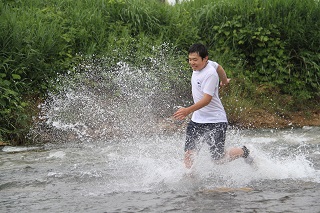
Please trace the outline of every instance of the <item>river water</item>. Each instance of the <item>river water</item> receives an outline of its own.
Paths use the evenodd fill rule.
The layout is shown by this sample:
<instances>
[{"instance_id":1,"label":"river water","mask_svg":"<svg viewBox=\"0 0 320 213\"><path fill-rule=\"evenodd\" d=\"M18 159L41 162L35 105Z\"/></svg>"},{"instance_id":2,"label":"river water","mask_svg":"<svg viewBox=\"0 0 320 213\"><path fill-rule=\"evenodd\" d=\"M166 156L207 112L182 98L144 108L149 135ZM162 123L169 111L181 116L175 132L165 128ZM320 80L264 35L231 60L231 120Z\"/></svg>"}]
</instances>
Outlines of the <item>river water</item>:
<instances>
[{"instance_id":1,"label":"river water","mask_svg":"<svg viewBox=\"0 0 320 213\"><path fill-rule=\"evenodd\" d=\"M246 145L250 149L255 161L254 165L247 165L242 158L220 165L211 162L207 146L203 146L191 171L184 168L183 161L183 151L185 136L183 124L163 120L159 122L158 117L167 118L174 112L174 107L180 104L174 101L181 99L178 85L172 87L162 82L170 82L169 67L163 53L151 60L152 68L133 68L120 61L116 67L108 68L109 58L105 62L89 61L74 69L80 71L78 76L62 76L58 82L61 86L60 92L51 94L40 108L39 122L30 133L30 137L41 138L41 145L30 147L3 147L0 153L0 212L154 212L277 212L316 213L320 212L320 127L291 128L284 130L269 129L263 130L241 130L229 127L226 143L227 147ZM176 128L170 131L159 124L167 124Z\"/></svg>"},{"instance_id":2,"label":"river water","mask_svg":"<svg viewBox=\"0 0 320 213\"><path fill-rule=\"evenodd\" d=\"M184 134L158 135L151 135L147 137L135 137L118 140L86 142L50 143L40 147L4 147L0 155L1 182L0 189L0 212L298 212L320 212L320 205L318 201L320 197L320 127L305 127L301 129L275 130L229 130L227 140L228 146L236 146L244 143L250 148L255 159L255 166L247 165L242 158L223 165L217 165L210 161L209 153L205 146L200 152L192 172L185 169L183 165L183 150Z\"/></svg>"}]
</instances>

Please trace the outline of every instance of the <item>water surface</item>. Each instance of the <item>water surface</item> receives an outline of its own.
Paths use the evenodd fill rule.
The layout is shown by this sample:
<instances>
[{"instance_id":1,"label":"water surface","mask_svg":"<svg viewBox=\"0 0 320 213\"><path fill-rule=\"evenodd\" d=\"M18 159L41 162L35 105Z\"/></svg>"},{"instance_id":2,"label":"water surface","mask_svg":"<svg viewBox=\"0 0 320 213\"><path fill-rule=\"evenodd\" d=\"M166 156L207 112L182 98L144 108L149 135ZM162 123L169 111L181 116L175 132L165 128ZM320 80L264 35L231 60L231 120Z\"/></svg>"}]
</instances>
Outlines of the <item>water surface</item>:
<instances>
[{"instance_id":1,"label":"water surface","mask_svg":"<svg viewBox=\"0 0 320 213\"><path fill-rule=\"evenodd\" d=\"M183 167L183 154L184 134L139 136L122 139L80 142L50 143L42 147L4 147L0 155L0 192L0 212L298 212L320 212L320 205L318 201L320 197L320 127L305 127L301 129L275 130L245 130L241 131L229 130L227 140L227 146L237 146L246 144L251 150L256 162L254 167L245 163L242 158L224 165L217 165L211 162L206 145L204 145L191 172Z\"/></svg>"}]
</instances>

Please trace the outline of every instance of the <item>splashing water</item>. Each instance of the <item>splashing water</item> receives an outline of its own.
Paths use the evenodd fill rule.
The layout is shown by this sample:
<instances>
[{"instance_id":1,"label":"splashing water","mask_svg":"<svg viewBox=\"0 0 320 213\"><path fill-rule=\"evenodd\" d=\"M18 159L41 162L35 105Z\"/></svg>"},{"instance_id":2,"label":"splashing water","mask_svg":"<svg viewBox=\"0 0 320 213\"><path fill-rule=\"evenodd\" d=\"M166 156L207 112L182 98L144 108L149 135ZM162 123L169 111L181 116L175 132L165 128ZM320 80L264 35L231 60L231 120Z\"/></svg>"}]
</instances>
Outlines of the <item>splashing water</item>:
<instances>
[{"instance_id":1,"label":"splashing water","mask_svg":"<svg viewBox=\"0 0 320 213\"><path fill-rule=\"evenodd\" d=\"M162 88L164 77L160 74L170 67L160 60L151 59L153 65L156 65L157 72L149 71L155 67L133 67L124 62L118 62L115 67L108 68L104 67L105 61L89 60L81 64L75 69L79 71L72 79L66 78L59 79L63 89L57 94L52 94L46 103L41 106L43 111L42 121L36 130L40 135L44 136L55 142L78 142L93 143L98 141L112 143L116 141L118 147L116 151L123 150L117 158L118 163L124 160L123 164L135 165L139 168L148 169L141 176L147 177L142 183L137 180L127 181L142 184L148 183L153 184L156 178L160 182L166 180L181 180L186 171L182 165L184 137L184 127L180 125L175 134L166 134L166 129L162 129L163 123L159 126L159 118L169 117L175 105L174 98L174 91ZM247 145L255 159L255 169L245 164L242 159L237 160L226 165L219 165L212 163L208 151L205 146L200 153L195 164L193 172L199 175L200 179L206 181L206 185L234 187L244 186L253 181L268 179L309 178L319 181L318 172L309 158L310 147L305 147L304 143L314 139L307 137L303 134L297 134L293 131L287 134L279 135L273 129L267 134L277 134L273 137L246 137L242 135L243 131L230 129L227 138L227 147ZM177 124L169 123L175 130L177 130ZM316 142L316 150L319 150L317 137ZM114 157L116 153L112 152L107 154ZM163 136L167 136L164 142L160 140ZM208 179L216 180L211 183L207 183ZM174 154L170 152L170 147L174 150Z\"/></svg>"},{"instance_id":2,"label":"splashing water","mask_svg":"<svg viewBox=\"0 0 320 213\"><path fill-rule=\"evenodd\" d=\"M139 135L144 135L162 131L161 126L157 125L160 120L170 116L175 103L181 100L175 100L176 92L168 84L169 80L168 71L170 68L163 60L157 61L151 58L150 59L152 66L146 67L135 68L124 62L119 62L113 67L109 68L105 66L106 60L101 58L98 64L96 60L86 61L79 65L76 69L76 75L70 79L67 75L58 80L62 88L58 94L51 94L47 101L41 107L42 111L41 122L34 131L42 137L46 136L52 138L56 141L62 141L77 140L81 141L96 140L105 140L116 137L116 138L131 137Z\"/></svg>"}]
</instances>

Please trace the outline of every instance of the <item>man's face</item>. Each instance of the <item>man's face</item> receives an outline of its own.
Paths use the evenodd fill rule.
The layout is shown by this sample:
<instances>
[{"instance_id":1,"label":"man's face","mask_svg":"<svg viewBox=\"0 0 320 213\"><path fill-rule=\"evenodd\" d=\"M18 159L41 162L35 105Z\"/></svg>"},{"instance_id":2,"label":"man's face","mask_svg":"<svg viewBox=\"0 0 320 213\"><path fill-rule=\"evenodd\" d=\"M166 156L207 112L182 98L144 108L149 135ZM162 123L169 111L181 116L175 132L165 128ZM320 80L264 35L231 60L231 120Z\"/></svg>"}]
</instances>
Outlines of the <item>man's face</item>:
<instances>
[{"instance_id":1,"label":"man's face","mask_svg":"<svg viewBox=\"0 0 320 213\"><path fill-rule=\"evenodd\" d=\"M202 59L197 52L193 53L190 53L189 56L189 63L193 70L202 70L206 65L208 60L208 56Z\"/></svg>"}]
</instances>

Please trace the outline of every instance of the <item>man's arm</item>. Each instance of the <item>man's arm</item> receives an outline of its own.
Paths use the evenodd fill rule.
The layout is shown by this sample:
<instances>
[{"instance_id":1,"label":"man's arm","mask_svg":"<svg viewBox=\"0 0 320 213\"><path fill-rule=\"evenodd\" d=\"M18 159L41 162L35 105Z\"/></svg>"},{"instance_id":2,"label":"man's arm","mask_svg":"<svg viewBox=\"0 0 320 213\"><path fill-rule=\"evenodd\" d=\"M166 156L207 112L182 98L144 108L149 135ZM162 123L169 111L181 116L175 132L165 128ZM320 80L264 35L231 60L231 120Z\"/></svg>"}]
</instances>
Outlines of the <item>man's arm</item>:
<instances>
[{"instance_id":1,"label":"man's arm","mask_svg":"<svg viewBox=\"0 0 320 213\"><path fill-rule=\"evenodd\" d=\"M190 106L185 108L183 107L177 110L173 115L175 119L182 120L191 113L206 106L207 105L211 102L212 96L208 94L205 93L202 99L196 103Z\"/></svg>"}]
</instances>

